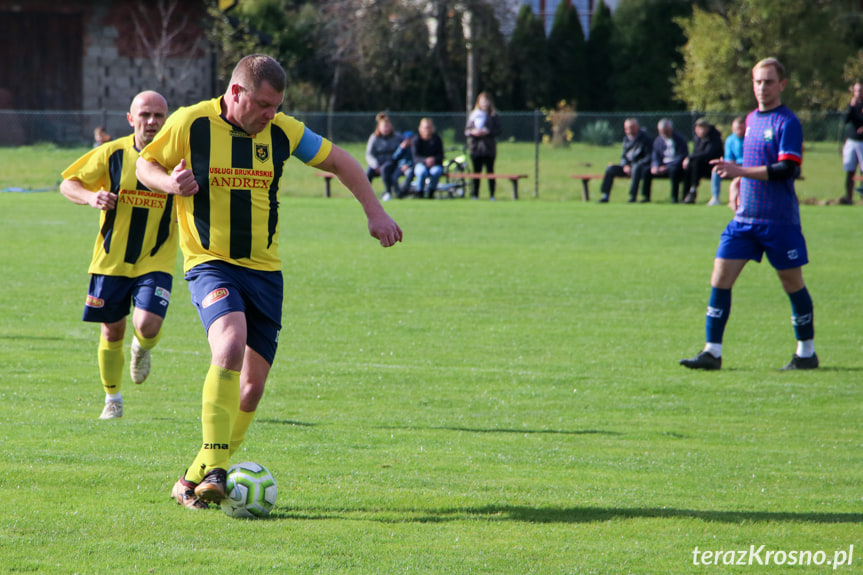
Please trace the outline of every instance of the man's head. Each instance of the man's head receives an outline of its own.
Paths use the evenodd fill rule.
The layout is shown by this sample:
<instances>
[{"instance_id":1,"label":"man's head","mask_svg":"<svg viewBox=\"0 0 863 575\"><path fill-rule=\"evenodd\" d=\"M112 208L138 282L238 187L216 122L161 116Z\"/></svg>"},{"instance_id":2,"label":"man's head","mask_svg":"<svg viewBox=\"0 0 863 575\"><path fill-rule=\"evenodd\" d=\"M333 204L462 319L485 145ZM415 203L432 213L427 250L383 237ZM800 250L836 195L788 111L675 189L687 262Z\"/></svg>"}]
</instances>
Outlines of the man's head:
<instances>
[{"instance_id":1,"label":"man's head","mask_svg":"<svg viewBox=\"0 0 863 575\"><path fill-rule=\"evenodd\" d=\"M153 140L166 121L168 114L168 109L166 99L155 91L144 91L134 97L127 115L127 120L134 130L135 144L136 148L140 150Z\"/></svg>"},{"instance_id":2,"label":"man's head","mask_svg":"<svg viewBox=\"0 0 863 575\"><path fill-rule=\"evenodd\" d=\"M732 132L739 137L742 138L744 137L746 128L745 123L745 119L741 116L737 116L739 117L735 117L732 123Z\"/></svg>"},{"instance_id":3,"label":"man's head","mask_svg":"<svg viewBox=\"0 0 863 575\"><path fill-rule=\"evenodd\" d=\"M234 69L224 100L226 118L250 134L257 134L269 124L282 104L286 85L286 75L280 64L268 56L257 54L244 57Z\"/></svg>"},{"instance_id":4,"label":"man's head","mask_svg":"<svg viewBox=\"0 0 863 575\"><path fill-rule=\"evenodd\" d=\"M781 94L784 90L786 85L785 70L784 66L775 58L767 58L760 61L753 67L752 72L753 91L760 111L766 111L771 110L781 105Z\"/></svg>"},{"instance_id":5,"label":"man's head","mask_svg":"<svg viewBox=\"0 0 863 575\"><path fill-rule=\"evenodd\" d=\"M666 118L664 118L658 121L657 130L660 135L666 138L672 137L673 133L673 124L671 120Z\"/></svg>"},{"instance_id":6,"label":"man's head","mask_svg":"<svg viewBox=\"0 0 863 575\"><path fill-rule=\"evenodd\" d=\"M640 126L638 120L634 118L629 118L624 121L624 132L627 137L631 139L635 138L639 134Z\"/></svg>"},{"instance_id":7,"label":"man's head","mask_svg":"<svg viewBox=\"0 0 863 575\"><path fill-rule=\"evenodd\" d=\"M435 130L433 121L429 118L422 118L419 124L418 130L420 138L426 140L430 139L434 134Z\"/></svg>"},{"instance_id":8,"label":"man's head","mask_svg":"<svg viewBox=\"0 0 863 575\"><path fill-rule=\"evenodd\" d=\"M852 89L852 95L853 99L857 102L863 102L863 83L859 82L853 83Z\"/></svg>"},{"instance_id":9,"label":"man's head","mask_svg":"<svg viewBox=\"0 0 863 575\"><path fill-rule=\"evenodd\" d=\"M695 134L700 138L706 137L712 125L704 118L699 118L695 123L694 130Z\"/></svg>"}]
</instances>

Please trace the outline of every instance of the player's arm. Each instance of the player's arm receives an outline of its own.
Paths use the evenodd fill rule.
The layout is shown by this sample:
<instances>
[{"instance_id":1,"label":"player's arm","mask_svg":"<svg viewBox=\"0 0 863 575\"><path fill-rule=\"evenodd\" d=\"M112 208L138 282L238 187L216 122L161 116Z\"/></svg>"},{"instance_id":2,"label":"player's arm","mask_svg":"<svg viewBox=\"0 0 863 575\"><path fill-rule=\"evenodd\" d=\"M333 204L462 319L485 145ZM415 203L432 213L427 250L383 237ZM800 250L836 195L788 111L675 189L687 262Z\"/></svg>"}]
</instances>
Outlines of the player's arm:
<instances>
[{"instance_id":1,"label":"player's arm","mask_svg":"<svg viewBox=\"0 0 863 575\"><path fill-rule=\"evenodd\" d=\"M165 167L154 161L149 161L139 156L136 165L136 176L147 187L164 193L182 196L190 196L198 192L199 187L192 171L187 168L184 159L169 172Z\"/></svg>"},{"instance_id":2,"label":"player's arm","mask_svg":"<svg viewBox=\"0 0 863 575\"><path fill-rule=\"evenodd\" d=\"M343 185L348 188L361 204L367 217L370 235L378 239L383 247L389 247L402 240L402 231L396 223L386 212L376 196L362 168L355 158L341 148L333 144L330 152L325 159L315 166L320 169L335 174Z\"/></svg>"},{"instance_id":3,"label":"player's arm","mask_svg":"<svg viewBox=\"0 0 863 575\"><path fill-rule=\"evenodd\" d=\"M84 187L82 183L76 179L68 178L62 181L60 185L60 190L63 195L75 204L84 205L89 205L94 208L101 210L112 210L116 205L116 195L110 192L103 190L99 190L94 192Z\"/></svg>"}]
</instances>

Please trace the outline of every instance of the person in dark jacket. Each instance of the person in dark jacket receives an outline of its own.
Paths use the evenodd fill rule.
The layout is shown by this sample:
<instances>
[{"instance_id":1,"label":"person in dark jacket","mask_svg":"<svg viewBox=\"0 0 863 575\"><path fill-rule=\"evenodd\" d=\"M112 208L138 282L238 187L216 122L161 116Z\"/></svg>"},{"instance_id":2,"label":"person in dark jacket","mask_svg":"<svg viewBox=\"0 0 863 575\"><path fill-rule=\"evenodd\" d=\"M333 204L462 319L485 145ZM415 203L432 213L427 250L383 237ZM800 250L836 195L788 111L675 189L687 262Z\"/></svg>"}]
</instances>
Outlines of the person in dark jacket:
<instances>
[{"instance_id":1,"label":"person in dark jacket","mask_svg":"<svg viewBox=\"0 0 863 575\"><path fill-rule=\"evenodd\" d=\"M444 154L443 143L440 137L435 131L433 121L429 118L422 118L418 127L418 137L414 138L412 144L412 153L414 165L413 174L416 180L419 196L429 199L433 199L439 180L443 173L443 160Z\"/></svg>"},{"instance_id":2,"label":"person in dark jacket","mask_svg":"<svg viewBox=\"0 0 863 575\"><path fill-rule=\"evenodd\" d=\"M484 167L487 174L493 174L496 155L496 138L501 134L501 128L498 116L490 95L486 92L481 92L477 97L475 106L469 116L464 133L467 139L469 153L475 173L481 173ZM479 179L473 179L472 184L472 199L478 199L479 193ZM488 179L490 200L494 200L495 188L495 179Z\"/></svg>"},{"instance_id":3,"label":"person in dark jacket","mask_svg":"<svg viewBox=\"0 0 863 575\"><path fill-rule=\"evenodd\" d=\"M724 146L720 132L704 118L699 118L695 124L694 130L693 151L688 157L684 158L682 166L685 172L685 181L689 186L689 190L682 203L691 204L696 203L697 189L701 178L710 178L712 167L710 161L722 157Z\"/></svg>"},{"instance_id":4,"label":"person in dark jacket","mask_svg":"<svg viewBox=\"0 0 863 575\"><path fill-rule=\"evenodd\" d=\"M846 195L839 200L841 204L849 205L853 204L854 176L858 169L863 169L863 83L857 81L852 87L852 97L842 117L844 124L846 139L842 152L843 168L846 173L845 187ZM858 192L862 190L858 187Z\"/></svg>"},{"instance_id":5,"label":"person in dark jacket","mask_svg":"<svg viewBox=\"0 0 863 575\"><path fill-rule=\"evenodd\" d=\"M669 178L671 182L671 203L678 203L679 189L684 176L683 161L688 155L688 142L681 134L673 129L673 124L670 119L664 118L658 122L657 129L659 135L653 142L651 165L651 178Z\"/></svg>"},{"instance_id":6,"label":"person in dark jacket","mask_svg":"<svg viewBox=\"0 0 863 575\"><path fill-rule=\"evenodd\" d=\"M366 175L370 183L377 175L383 179L385 191L380 198L384 201L389 200L397 189L398 179L397 162L392 158L399 146L403 137L395 132L389 118L385 115L379 114L375 131L368 139L365 156L368 167L366 171Z\"/></svg>"},{"instance_id":7,"label":"person in dark jacket","mask_svg":"<svg viewBox=\"0 0 863 575\"><path fill-rule=\"evenodd\" d=\"M642 192L642 202L649 202L650 180L650 167L652 148L652 139L635 118L629 118L624 121L624 134L621 156L619 164L611 164L606 168L601 188L602 196L599 203L608 203L614 178L630 177L629 202L633 203L636 201L639 183L643 181Z\"/></svg>"}]
</instances>

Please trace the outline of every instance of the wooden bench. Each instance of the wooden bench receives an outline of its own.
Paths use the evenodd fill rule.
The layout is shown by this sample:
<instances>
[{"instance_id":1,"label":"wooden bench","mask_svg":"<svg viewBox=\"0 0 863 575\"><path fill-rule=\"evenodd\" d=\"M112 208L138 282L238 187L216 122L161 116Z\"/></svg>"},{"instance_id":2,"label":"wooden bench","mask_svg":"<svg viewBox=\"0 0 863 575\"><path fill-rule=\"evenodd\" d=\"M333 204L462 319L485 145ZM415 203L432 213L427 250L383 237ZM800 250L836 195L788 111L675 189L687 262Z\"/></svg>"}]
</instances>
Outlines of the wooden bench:
<instances>
[{"instance_id":1,"label":"wooden bench","mask_svg":"<svg viewBox=\"0 0 863 575\"><path fill-rule=\"evenodd\" d=\"M599 174L575 174L570 177L573 179L581 180L582 184L582 200L585 202L589 201L589 180L603 179L605 175Z\"/></svg>"},{"instance_id":2,"label":"wooden bench","mask_svg":"<svg viewBox=\"0 0 863 575\"><path fill-rule=\"evenodd\" d=\"M335 174L328 172L321 171L317 171L315 174L316 176L324 178L325 186L325 197L330 199L331 195L331 182L334 177L335 179Z\"/></svg>"},{"instance_id":3,"label":"wooden bench","mask_svg":"<svg viewBox=\"0 0 863 575\"><path fill-rule=\"evenodd\" d=\"M518 200L518 180L529 177L525 174L502 174L496 173L492 174L484 173L450 173L448 178L475 179L496 180L501 179L510 180L513 188L513 199Z\"/></svg>"}]
</instances>

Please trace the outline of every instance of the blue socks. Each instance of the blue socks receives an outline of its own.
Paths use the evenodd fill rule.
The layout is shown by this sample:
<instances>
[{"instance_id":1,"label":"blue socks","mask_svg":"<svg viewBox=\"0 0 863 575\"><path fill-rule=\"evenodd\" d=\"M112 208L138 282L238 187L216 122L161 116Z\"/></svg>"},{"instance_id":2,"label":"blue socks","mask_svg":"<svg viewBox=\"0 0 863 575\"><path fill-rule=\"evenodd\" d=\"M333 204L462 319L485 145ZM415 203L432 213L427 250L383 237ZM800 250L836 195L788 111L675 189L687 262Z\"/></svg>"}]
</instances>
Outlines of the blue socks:
<instances>
[{"instance_id":1,"label":"blue socks","mask_svg":"<svg viewBox=\"0 0 863 575\"><path fill-rule=\"evenodd\" d=\"M804 341L814 339L813 305L812 300L807 288L804 288L792 294L787 294L791 302L792 311L792 315L791 319L797 341Z\"/></svg>"},{"instance_id":2,"label":"blue socks","mask_svg":"<svg viewBox=\"0 0 863 575\"><path fill-rule=\"evenodd\" d=\"M731 305L731 289L723 289L712 287L706 315L705 329L706 333L706 342L720 344L722 343L724 331L729 317Z\"/></svg>"}]
</instances>

